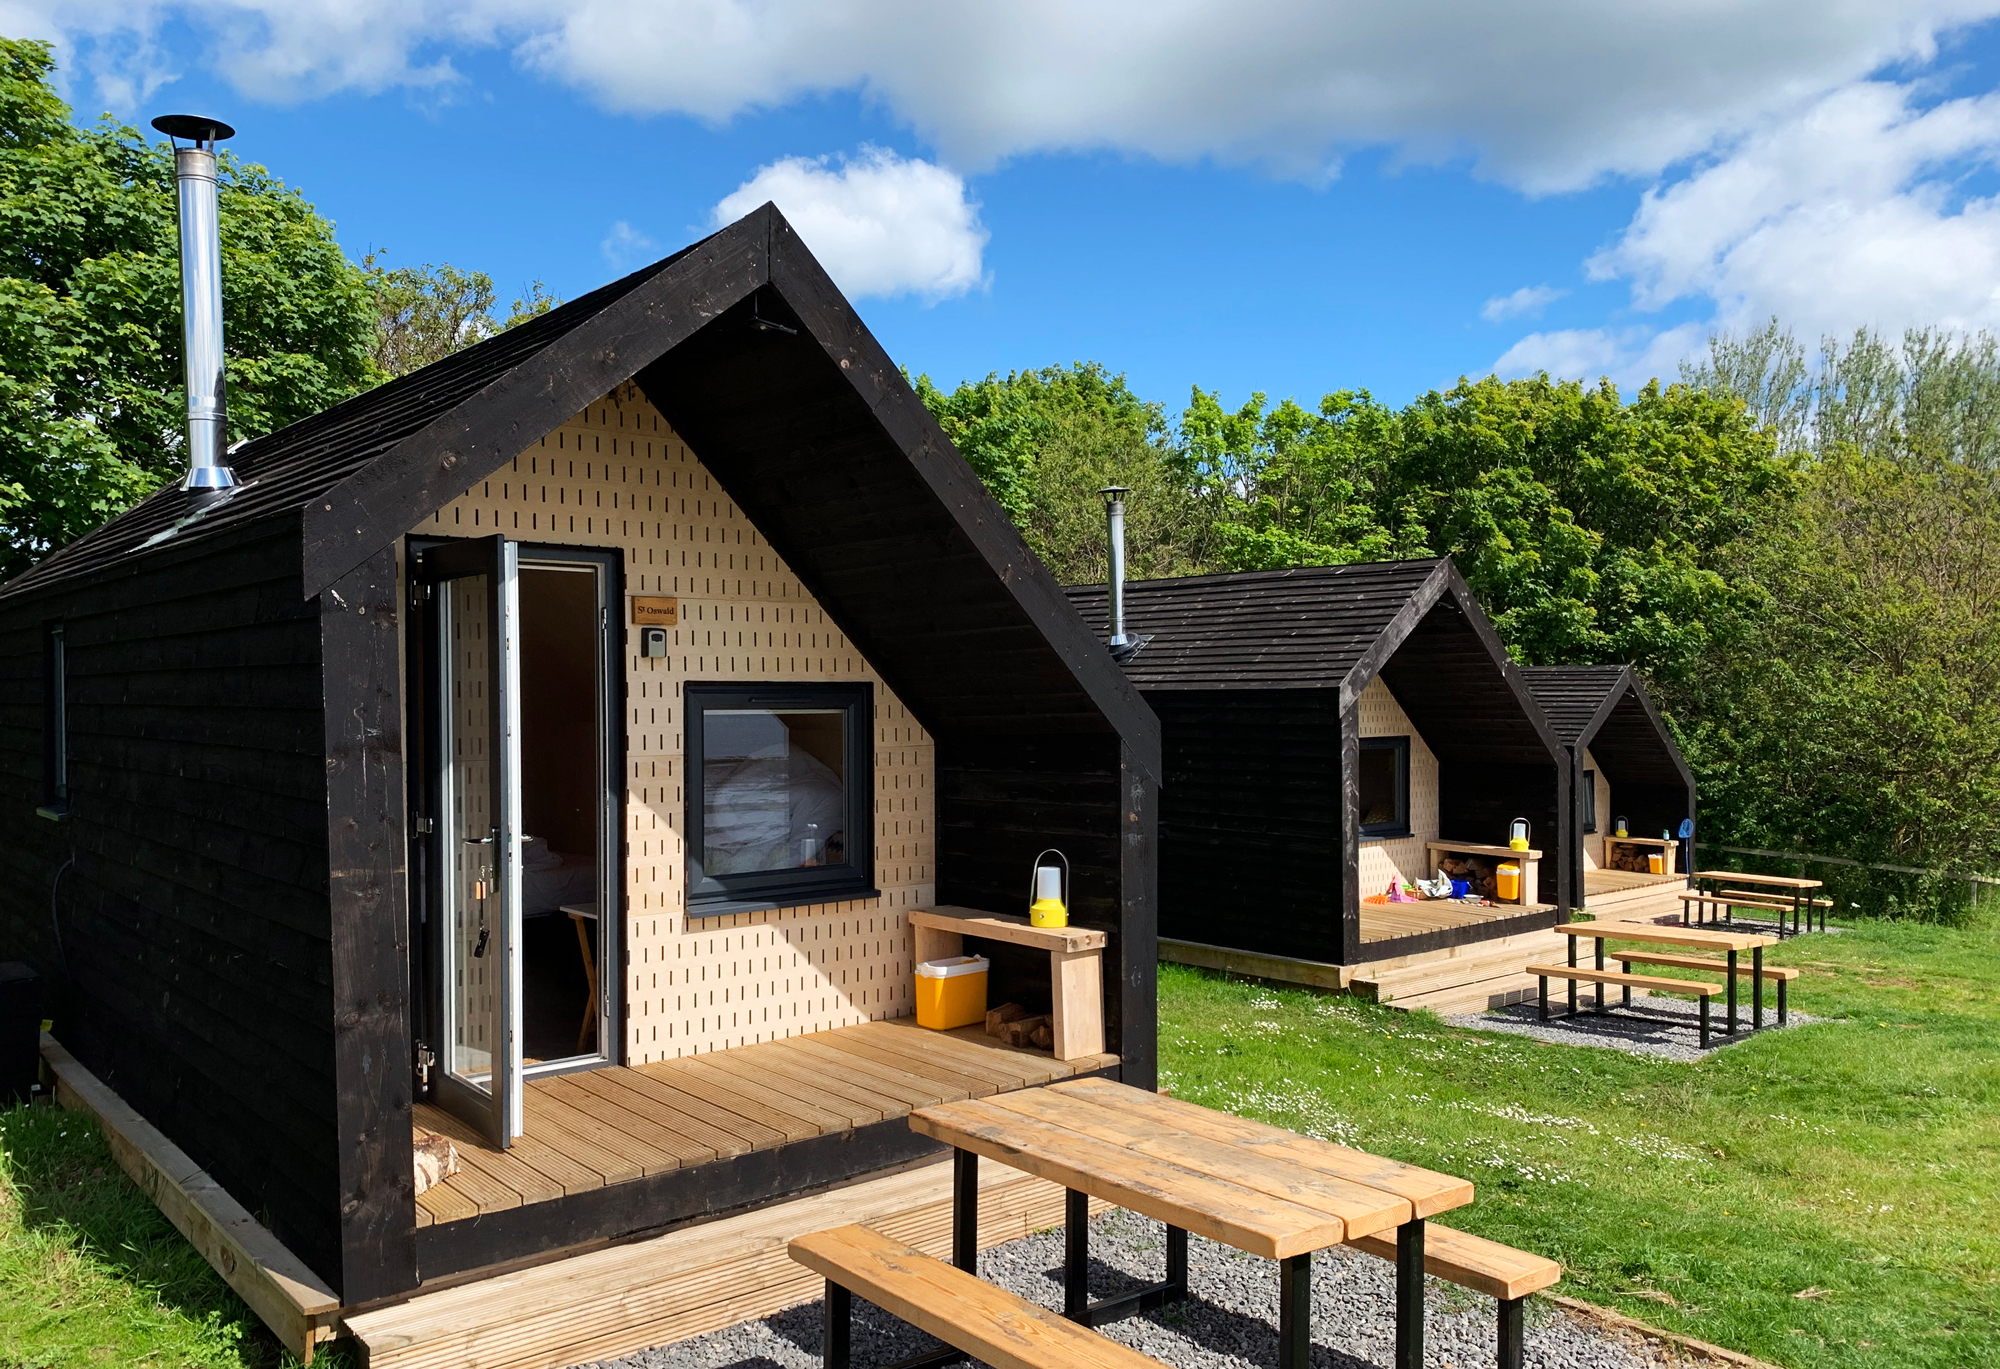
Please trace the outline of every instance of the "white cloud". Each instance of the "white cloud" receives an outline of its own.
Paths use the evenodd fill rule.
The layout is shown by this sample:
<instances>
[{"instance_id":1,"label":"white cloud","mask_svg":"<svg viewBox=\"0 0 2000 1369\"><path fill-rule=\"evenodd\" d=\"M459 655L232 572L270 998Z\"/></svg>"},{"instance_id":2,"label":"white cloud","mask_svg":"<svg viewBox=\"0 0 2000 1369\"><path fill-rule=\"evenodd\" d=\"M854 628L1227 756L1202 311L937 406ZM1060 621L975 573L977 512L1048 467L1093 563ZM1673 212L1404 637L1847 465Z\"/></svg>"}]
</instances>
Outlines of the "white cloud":
<instances>
[{"instance_id":1,"label":"white cloud","mask_svg":"<svg viewBox=\"0 0 2000 1369\"><path fill-rule=\"evenodd\" d=\"M1566 295L1568 291L1545 285L1523 286L1507 294L1488 298L1481 310L1481 317L1491 322L1498 322L1517 317L1538 316L1547 305Z\"/></svg>"},{"instance_id":2,"label":"white cloud","mask_svg":"<svg viewBox=\"0 0 2000 1369\"><path fill-rule=\"evenodd\" d=\"M601 252L607 263L615 270L623 271L642 263L657 246L652 238L634 229L627 221L620 220L613 223L600 245Z\"/></svg>"},{"instance_id":3,"label":"white cloud","mask_svg":"<svg viewBox=\"0 0 2000 1369\"><path fill-rule=\"evenodd\" d=\"M1706 344L1707 330L1703 325L1685 324L1663 331L1644 326L1560 330L1533 333L1523 337L1494 362L1493 371L1506 378L1545 372L1557 379L1593 380L1607 376L1628 393L1656 377L1669 381L1677 377L1679 361Z\"/></svg>"},{"instance_id":4,"label":"white cloud","mask_svg":"<svg viewBox=\"0 0 2000 1369\"><path fill-rule=\"evenodd\" d=\"M1353 148L1385 145L1407 160L1469 157L1480 173L1535 193L1577 187L1609 173L1648 176L1898 62L1928 63L1954 28L2000 12L1999 0L1640 0L1607 6L1600 0L1408 0L1393 7L1353 0L1266 0L1262 3L1026 0L1007 5L940 5L927 0L202 0L0 0L8 31L62 34L85 45L185 22L212 36L209 66L247 95L281 102L339 89L434 88L461 79L450 59L465 48L494 47L611 109L722 120L810 95L851 90L880 105L967 170L1036 150L1105 149L1167 158L1256 162L1307 177L1328 173Z\"/></svg>"},{"instance_id":5,"label":"white cloud","mask_svg":"<svg viewBox=\"0 0 2000 1369\"><path fill-rule=\"evenodd\" d=\"M1638 321L1624 327L1530 333L1494 363L1502 374L1611 375L1626 385L1652 374L1672 377L1681 357L1702 350L1710 331L1746 331L1775 316L1806 340L1868 326L1892 336L1911 326L2000 331L2000 198L1962 192L1968 173L2000 169L2000 93L1921 105L1917 86L1867 80L1851 84L1730 144L1686 174L1650 189L1617 241L1590 258L1585 269L1596 280L1625 282L1640 316L1690 300L1710 306L1708 322L1661 330Z\"/></svg>"},{"instance_id":6,"label":"white cloud","mask_svg":"<svg viewBox=\"0 0 2000 1369\"><path fill-rule=\"evenodd\" d=\"M1897 331L1907 325L1937 324L1956 329L2000 328L2000 201L1959 193L1958 182L1969 169L2000 167L2000 95L1950 100L1925 110L1914 106L1910 87L1866 81L1835 92L1794 118L1761 130L1683 180L1649 192L1621 238L1587 264L1593 277L1630 281L1635 305L1650 311L1693 296L1712 299L1719 326L1742 329L1775 314L1807 337L1867 325Z\"/></svg>"},{"instance_id":7,"label":"white cloud","mask_svg":"<svg viewBox=\"0 0 2000 1369\"><path fill-rule=\"evenodd\" d=\"M982 253L989 237L959 175L922 159L904 159L885 149L869 147L834 168L826 159L787 158L763 167L713 208L713 222L719 227L772 200L843 291L852 298L914 294L932 302L983 287Z\"/></svg>"}]
</instances>

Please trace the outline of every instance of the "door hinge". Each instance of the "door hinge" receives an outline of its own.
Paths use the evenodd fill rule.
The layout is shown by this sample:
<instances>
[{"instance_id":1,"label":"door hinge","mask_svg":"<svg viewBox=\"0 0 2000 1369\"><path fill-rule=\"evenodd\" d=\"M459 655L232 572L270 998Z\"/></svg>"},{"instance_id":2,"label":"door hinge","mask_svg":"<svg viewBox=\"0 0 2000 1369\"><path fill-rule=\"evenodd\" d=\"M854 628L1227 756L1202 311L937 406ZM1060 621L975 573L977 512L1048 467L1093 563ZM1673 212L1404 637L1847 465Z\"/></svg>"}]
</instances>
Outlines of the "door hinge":
<instances>
[{"instance_id":1,"label":"door hinge","mask_svg":"<svg viewBox=\"0 0 2000 1369\"><path fill-rule=\"evenodd\" d=\"M417 1076L421 1087L428 1089L430 1082L430 1073L436 1062L434 1053L427 1043L418 1039L415 1043L415 1064Z\"/></svg>"},{"instance_id":2,"label":"door hinge","mask_svg":"<svg viewBox=\"0 0 2000 1369\"><path fill-rule=\"evenodd\" d=\"M414 820L414 831L419 834L428 834L434 832L435 828L434 819L421 815L417 815Z\"/></svg>"}]
</instances>

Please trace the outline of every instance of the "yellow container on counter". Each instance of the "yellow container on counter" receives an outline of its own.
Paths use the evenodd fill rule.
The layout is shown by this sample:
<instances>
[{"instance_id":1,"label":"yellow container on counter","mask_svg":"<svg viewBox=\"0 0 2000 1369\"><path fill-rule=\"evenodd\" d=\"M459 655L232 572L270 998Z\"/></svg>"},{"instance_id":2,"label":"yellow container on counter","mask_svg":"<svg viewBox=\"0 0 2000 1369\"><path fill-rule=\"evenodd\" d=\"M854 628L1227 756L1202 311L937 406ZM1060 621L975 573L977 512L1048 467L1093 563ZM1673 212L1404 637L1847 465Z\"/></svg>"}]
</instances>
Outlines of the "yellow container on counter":
<instances>
[{"instance_id":1,"label":"yellow container on counter","mask_svg":"<svg viewBox=\"0 0 2000 1369\"><path fill-rule=\"evenodd\" d=\"M1665 853L1649 853L1647 857L1649 873L1656 875L1662 875L1666 873L1665 866Z\"/></svg>"},{"instance_id":2,"label":"yellow container on counter","mask_svg":"<svg viewBox=\"0 0 2000 1369\"><path fill-rule=\"evenodd\" d=\"M1497 866L1495 871L1496 881L1496 902L1519 902L1521 897L1521 866L1511 863L1504 863Z\"/></svg>"},{"instance_id":3,"label":"yellow container on counter","mask_svg":"<svg viewBox=\"0 0 2000 1369\"><path fill-rule=\"evenodd\" d=\"M916 1016L920 1026L935 1030L948 1030L984 1021L987 1008L987 988L990 963L985 957L961 956L920 963L916 969L915 988Z\"/></svg>"}]
</instances>

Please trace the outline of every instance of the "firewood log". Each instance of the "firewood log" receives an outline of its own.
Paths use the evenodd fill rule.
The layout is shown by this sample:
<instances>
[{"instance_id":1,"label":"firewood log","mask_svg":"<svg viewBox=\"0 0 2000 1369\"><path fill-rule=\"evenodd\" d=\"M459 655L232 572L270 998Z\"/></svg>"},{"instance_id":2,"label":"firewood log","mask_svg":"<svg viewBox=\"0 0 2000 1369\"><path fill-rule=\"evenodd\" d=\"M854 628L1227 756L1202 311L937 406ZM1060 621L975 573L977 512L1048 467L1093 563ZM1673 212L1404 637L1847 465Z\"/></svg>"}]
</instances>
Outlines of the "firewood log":
<instances>
[{"instance_id":1,"label":"firewood log","mask_svg":"<svg viewBox=\"0 0 2000 1369\"><path fill-rule=\"evenodd\" d=\"M997 1037L1002 1036L1005 1024L1025 1018L1030 1015L1027 1009L1018 1003L1010 1002L989 1010L986 1015L986 1035Z\"/></svg>"}]
</instances>

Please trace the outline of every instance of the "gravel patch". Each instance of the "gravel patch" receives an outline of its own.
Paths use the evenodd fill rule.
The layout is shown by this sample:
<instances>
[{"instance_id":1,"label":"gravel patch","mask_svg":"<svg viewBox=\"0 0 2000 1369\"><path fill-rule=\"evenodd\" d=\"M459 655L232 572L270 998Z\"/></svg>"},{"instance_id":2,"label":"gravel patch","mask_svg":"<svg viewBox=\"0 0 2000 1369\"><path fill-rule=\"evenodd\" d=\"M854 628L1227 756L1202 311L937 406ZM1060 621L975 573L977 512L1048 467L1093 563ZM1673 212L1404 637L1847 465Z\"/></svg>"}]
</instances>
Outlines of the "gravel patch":
<instances>
[{"instance_id":1,"label":"gravel patch","mask_svg":"<svg viewBox=\"0 0 2000 1369\"><path fill-rule=\"evenodd\" d=\"M1198 1237L1189 1238L1190 1299L1098 1329L1173 1369L1270 1369L1277 1364L1277 1265ZM1315 1369L1354 1369L1392 1365L1394 1346L1394 1268L1388 1261L1339 1248L1314 1257L1313 1362ZM594 1366L598 1369L820 1369L823 1310L818 1300L774 1315ZM1590 1326L1549 1304L1532 1301L1526 1307L1526 1363L1539 1369L1650 1369L1684 1362L1671 1349L1638 1335ZM1435 1278L1427 1280L1426 1363L1434 1369L1488 1369L1495 1364L1496 1314L1494 1301ZM1092 1297L1113 1296L1158 1280L1165 1265L1161 1224L1120 1210L1093 1221ZM980 1276L1055 1311L1062 1304L1062 1233L1058 1228L981 1253ZM936 1342L856 1297L852 1348L857 1369L873 1369L935 1347Z\"/></svg>"},{"instance_id":2,"label":"gravel patch","mask_svg":"<svg viewBox=\"0 0 2000 1369\"><path fill-rule=\"evenodd\" d=\"M1486 1012L1445 1016L1443 1020L1453 1026L1527 1036L1553 1043L1616 1049L1691 1063L1725 1047L1751 1039L1749 994L1739 997L1739 1027L1735 1038L1726 1034L1726 1005L1719 999L1711 1004L1711 1032L1706 1052L1699 1045L1699 1004L1692 1000L1658 997L1637 998L1631 1011L1618 1006L1618 990L1607 987L1607 1002L1613 1009L1603 1014L1587 1011L1574 1017L1565 1015L1562 983L1551 979L1550 1021L1538 1021L1538 1006L1533 1000ZM1784 1030L1825 1020L1791 1009ZM1766 993L1765 1032L1777 1030L1774 994ZM1579 985L1579 1000L1587 1006L1595 1003L1590 986Z\"/></svg>"}]
</instances>

